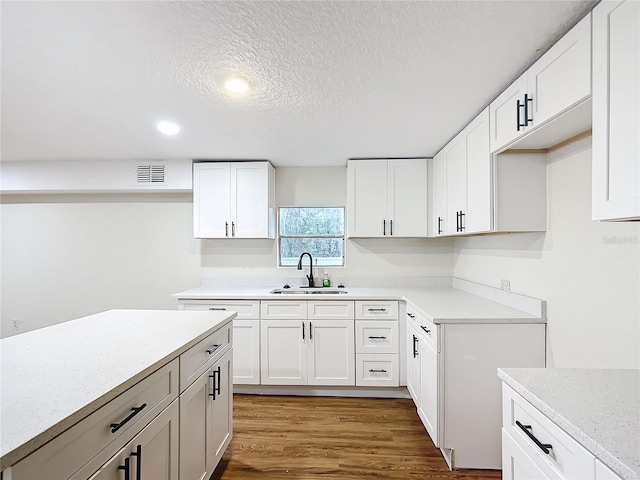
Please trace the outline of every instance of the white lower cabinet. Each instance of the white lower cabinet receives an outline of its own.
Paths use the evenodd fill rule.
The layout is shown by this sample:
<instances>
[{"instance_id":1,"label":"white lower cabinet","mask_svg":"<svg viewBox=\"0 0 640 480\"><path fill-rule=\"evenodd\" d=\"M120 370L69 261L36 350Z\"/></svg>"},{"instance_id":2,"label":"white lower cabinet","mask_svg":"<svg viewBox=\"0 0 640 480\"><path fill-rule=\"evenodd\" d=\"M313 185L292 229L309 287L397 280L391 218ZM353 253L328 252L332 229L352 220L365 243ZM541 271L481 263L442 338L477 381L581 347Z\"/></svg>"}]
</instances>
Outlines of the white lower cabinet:
<instances>
[{"instance_id":1,"label":"white lower cabinet","mask_svg":"<svg viewBox=\"0 0 640 480\"><path fill-rule=\"evenodd\" d=\"M70 479L73 480L83 480L87 478L91 480L113 480L130 479L141 480L146 478L156 480L178 480L178 402L175 401L147 426L127 445L96 472L92 475L86 469L82 469Z\"/></svg>"},{"instance_id":2,"label":"white lower cabinet","mask_svg":"<svg viewBox=\"0 0 640 480\"><path fill-rule=\"evenodd\" d=\"M185 310L236 311L237 315L233 320L233 382L237 385L260 385L260 300L186 300L179 302L178 308Z\"/></svg>"},{"instance_id":3,"label":"white lower cabinet","mask_svg":"<svg viewBox=\"0 0 640 480\"><path fill-rule=\"evenodd\" d=\"M354 320L261 320L261 383L266 385L355 385L354 353Z\"/></svg>"},{"instance_id":4,"label":"white lower cabinet","mask_svg":"<svg viewBox=\"0 0 640 480\"><path fill-rule=\"evenodd\" d=\"M232 434L232 405L233 385L231 373L232 351L228 351L212 365L189 387L180 396L180 480L202 479L206 480L210 477L231 440Z\"/></svg>"},{"instance_id":5,"label":"white lower cabinet","mask_svg":"<svg viewBox=\"0 0 640 480\"><path fill-rule=\"evenodd\" d=\"M451 468L500 469L502 465L501 428L501 385L496 373L498 368L508 364L514 367L545 367L545 324L470 323L466 324L450 323L434 324L407 304L407 384L420 418L434 444L441 449L445 459Z\"/></svg>"},{"instance_id":6,"label":"white lower cabinet","mask_svg":"<svg viewBox=\"0 0 640 480\"><path fill-rule=\"evenodd\" d=\"M515 480L534 478L548 478L564 480L594 480L596 470L595 457L551 420L520 395L504 383L502 389L503 421L502 436L503 442L503 477ZM532 478L532 474L539 475Z\"/></svg>"}]
</instances>

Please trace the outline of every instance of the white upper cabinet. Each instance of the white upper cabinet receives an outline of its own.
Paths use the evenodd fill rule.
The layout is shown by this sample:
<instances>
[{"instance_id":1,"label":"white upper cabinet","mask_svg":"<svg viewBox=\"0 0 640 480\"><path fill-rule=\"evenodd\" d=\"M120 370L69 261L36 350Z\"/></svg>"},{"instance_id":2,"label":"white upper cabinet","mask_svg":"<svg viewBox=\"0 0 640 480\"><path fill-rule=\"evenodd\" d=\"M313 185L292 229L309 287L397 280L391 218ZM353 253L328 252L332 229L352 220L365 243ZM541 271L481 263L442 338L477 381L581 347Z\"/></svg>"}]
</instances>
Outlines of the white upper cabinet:
<instances>
[{"instance_id":1,"label":"white upper cabinet","mask_svg":"<svg viewBox=\"0 0 640 480\"><path fill-rule=\"evenodd\" d=\"M492 204L491 191L491 155L489 149L489 120L488 107L434 157L434 224L433 229L435 236L479 233L491 231L491 211Z\"/></svg>"},{"instance_id":2,"label":"white upper cabinet","mask_svg":"<svg viewBox=\"0 0 640 480\"><path fill-rule=\"evenodd\" d=\"M270 163L264 162L197 162L193 164L194 228L194 237L199 238L275 238L275 173Z\"/></svg>"},{"instance_id":3,"label":"white upper cabinet","mask_svg":"<svg viewBox=\"0 0 640 480\"><path fill-rule=\"evenodd\" d=\"M591 15L589 14L553 46L520 77L490 104L491 137L490 152L496 152L504 149L526 134L543 126L567 111L589 99L591 95ZM538 135L526 148L549 147L564 139L580 133L589 128L591 121L588 108L575 111L576 115L569 122L557 123L550 135Z\"/></svg>"},{"instance_id":4,"label":"white upper cabinet","mask_svg":"<svg viewBox=\"0 0 640 480\"><path fill-rule=\"evenodd\" d=\"M632 0L620 1L603 1L593 9L593 19L593 191L592 215L594 220L627 220L640 218L640 23L640 2Z\"/></svg>"},{"instance_id":5,"label":"white upper cabinet","mask_svg":"<svg viewBox=\"0 0 640 480\"><path fill-rule=\"evenodd\" d=\"M427 158L418 159L401 159L349 160L347 169L348 187L347 208L349 237L427 237Z\"/></svg>"}]
</instances>

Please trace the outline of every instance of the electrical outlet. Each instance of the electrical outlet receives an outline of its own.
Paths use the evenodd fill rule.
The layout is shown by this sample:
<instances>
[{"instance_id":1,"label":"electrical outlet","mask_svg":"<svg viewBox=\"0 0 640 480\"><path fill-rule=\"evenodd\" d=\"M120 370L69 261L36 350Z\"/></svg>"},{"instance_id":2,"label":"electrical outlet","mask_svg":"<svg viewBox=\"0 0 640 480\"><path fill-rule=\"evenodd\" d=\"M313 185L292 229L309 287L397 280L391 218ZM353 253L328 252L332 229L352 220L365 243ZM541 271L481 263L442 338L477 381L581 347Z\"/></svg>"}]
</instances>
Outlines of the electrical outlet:
<instances>
[{"instance_id":1,"label":"electrical outlet","mask_svg":"<svg viewBox=\"0 0 640 480\"><path fill-rule=\"evenodd\" d=\"M12 319L12 329L15 330L19 330L20 325L19 324L19 319L14 319L16 318Z\"/></svg>"},{"instance_id":2,"label":"electrical outlet","mask_svg":"<svg viewBox=\"0 0 640 480\"><path fill-rule=\"evenodd\" d=\"M503 279L502 281L501 279L501 289L505 291L510 291L510 281L508 280Z\"/></svg>"}]
</instances>

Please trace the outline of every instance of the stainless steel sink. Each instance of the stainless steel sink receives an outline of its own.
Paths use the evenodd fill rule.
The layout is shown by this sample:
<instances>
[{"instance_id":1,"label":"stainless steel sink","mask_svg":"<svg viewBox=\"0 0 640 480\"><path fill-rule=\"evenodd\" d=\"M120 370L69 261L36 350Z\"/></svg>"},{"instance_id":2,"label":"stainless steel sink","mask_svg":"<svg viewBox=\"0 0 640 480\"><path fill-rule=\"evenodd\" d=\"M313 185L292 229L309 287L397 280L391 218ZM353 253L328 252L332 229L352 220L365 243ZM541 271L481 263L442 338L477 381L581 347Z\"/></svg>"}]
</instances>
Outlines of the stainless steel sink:
<instances>
[{"instance_id":1,"label":"stainless steel sink","mask_svg":"<svg viewBox=\"0 0 640 480\"><path fill-rule=\"evenodd\" d=\"M347 294L348 292L342 289L334 289L320 288L316 289L312 288L300 289L292 289L294 288L286 289L281 288L269 291L270 294L285 294L287 295L292 294L296 295L300 294L304 295L315 294Z\"/></svg>"}]
</instances>

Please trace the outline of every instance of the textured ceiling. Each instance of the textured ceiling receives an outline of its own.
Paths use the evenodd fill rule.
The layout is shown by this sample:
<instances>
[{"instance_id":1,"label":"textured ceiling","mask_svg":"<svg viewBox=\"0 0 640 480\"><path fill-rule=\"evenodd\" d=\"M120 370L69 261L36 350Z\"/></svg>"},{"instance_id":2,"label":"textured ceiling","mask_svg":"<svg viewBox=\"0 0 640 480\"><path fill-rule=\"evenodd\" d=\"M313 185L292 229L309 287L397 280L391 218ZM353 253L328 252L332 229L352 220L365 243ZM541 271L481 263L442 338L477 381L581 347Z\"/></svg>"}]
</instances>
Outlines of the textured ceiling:
<instances>
[{"instance_id":1,"label":"textured ceiling","mask_svg":"<svg viewBox=\"0 0 640 480\"><path fill-rule=\"evenodd\" d=\"M511 1L329 1L115 2L1 2L1 152L3 160L212 158L216 159L269 159L277 166L312 165L344 165L349 157L432 156L541 54L593 7L592 1ZM243 99L229 97L221 91L221 80L230 73L247 77L252 85L251 95ZM183 128L176 137L165 137L156 131L155 122L172 118Z\"/></svg>"}]
</instances>

